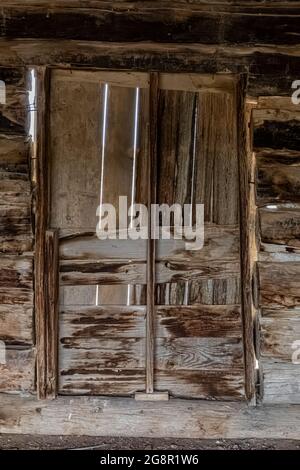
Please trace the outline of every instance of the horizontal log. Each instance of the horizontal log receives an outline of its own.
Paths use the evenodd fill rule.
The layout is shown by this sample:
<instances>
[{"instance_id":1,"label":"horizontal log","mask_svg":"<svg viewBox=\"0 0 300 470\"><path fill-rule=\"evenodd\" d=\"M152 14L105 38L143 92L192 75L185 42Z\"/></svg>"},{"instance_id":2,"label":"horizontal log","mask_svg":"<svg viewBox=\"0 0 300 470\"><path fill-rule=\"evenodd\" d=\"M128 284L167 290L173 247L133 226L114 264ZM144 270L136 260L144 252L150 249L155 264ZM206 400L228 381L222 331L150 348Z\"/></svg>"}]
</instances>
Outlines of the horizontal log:
<instances>
[{"instance_id":1,"label":"horizontal log","mask_svg":"<svg viewBox=\"0 0 300 470\"><path fill-rule=\"evenodd\" d=\"M292 150L300 151L300 121L295 119L289 121L267 120L263 122L263 124L254 128L253 137L253 142L254 148L266 147L274 149L282 149L286 148Z\"/></svg>"},{"instance_id":2,"label":"horizontal log","mask_svg":"<svg viewBox=\"0 0 300 470\"><path fill-rule=\"evenodd\" d=\"M259 208L259 214L261 233L261 239L263 243L280 244L284 244L290 247L290 251L292 252L294 247L300 247L300 207L295 209L287 207L288 208L279 208L277 209Z\"/></svg>"},{"instance_id":3,"label":"horizontal log","mask_svg":"<svg viewBox=\"0 0 300 470\"><path fill-rule=\"evenodd\" d=\"M300 156L299 152L291 151L276 151L269 150L256 153L257 177L257 200L258 206L272 202L280 203L289 202L298 202L300 197Z\"/></svg>"},{"instance_id":4,"label":"horizontal log","mask_svg":"<svg viewBox=\"0 0 300 470\"><path fill-rule=\"evenodd\" d=\"M269 308L272 307L276 308L300 306L300 263L295 262L291 263L287 262L277 263L265 263L259 262L258 265L259 269L260 289L260 306Z\"/></svg>"},{"instance_id":5,"label":"horizontal log","mask_svg":"<svg viewBox=\"0 0 300 470\"><path fill-rule=\"evenodd\" d=\"M0 304L0 340L9 345L13 344L16 345L31 345L33 342L33 310L32 306L20 305L5 305Z\"/></svg>"},{"instance_id":6,"label":"horizontal log","mask_svg":"<svg viewBox=\"0 0 300 470\"><path fill-rule=\"evenodd\" d=\"M254 112L255 113L257 112L256 109L264 109L269 111L272 110L281 110L296 112L294 111L299 112L299 109L297 105L292 102L291 97L273 96L262 96L258 97Z\"/></svg>"},{"instance_id":7,"label":"horizontal log","mask_svg":"<svg viewBox=\"0 0 300 470\"><path fill-rule=\"evenodd\" d=\"M267 263L276 262L281 263L290 262L300 262L300 248L297 248L286 245L276 244L266 244L262 243L260 246L260 250L258 254L258 260L261 262L269 262Z\"/></svg>"},{"instance_id":8,"label":"horizontal log","mask_svg":"<svg viewBox=\"0 0 300 470\"><path fill-rule=\"evenodd\" d=\"M160 437L181 438L184 434L185 438L223 439L230 438L235 439L258 438L299 439L300 413L300 407L296 405L292 406L285 405L250 407L245 403L237 402L214 402L194 400L173 399L166 402L140 402L131 398L85 397L60 397L52 401L38 401L33 397L22 397L1 395L1 410L0 433L27 434L70 435L113 436Z\"/></svg>"},{"instance_id":9,"label":"horizontal log","mask_svg":"<svg viewBox=\"0 0 300 470\"><path fill-rule=\"evenodd\" d=\"M290 364L292 361L292 356L296 349L295 342L300 340L300 308L297 309L274 310L268 309L263 309L260 321L260 355L262 359L268 358L278 362Z\"/></svg>"},{"instance_id":10,"label":"horizontal log","mask_svg":"<svg viewBox=\"0 0 300 470\"><path fill-rule=\"evenodd\" d=\"M277 166L258 166L257 191L257 201L258 205L267 204L273 202L278 202L282 203L291 202L300 202L300 166L291 166L278 164Z\"/></svg>"},{"instance_id":11,"label":"horizontal log","mask_svg":"<svg viewBox=\"0 0 300 470\"><path fill-rule=\"evenodd\" d=\"M34 379L35 357L34 349L11 349L8 347L5 351L5 363L0 362L0 392L32 392L34 389Z\"/></svg>"},{"instance_id":12,"label":"horizontal log","mask_svg":"<svg viewBox=\"0 0 300 470\"><path fill-rule=\"evenodd\" d=\"M28 138L24 138L23 136L17 136L5 135L1 134L0 137L0 146L1 150L0 157L0 171L9 171L17 173L23 173L28 174L29 166L28 168L29 158L29 147L30 149Z\"/></svg>"},{"instance_id":13,"label":"horizontal log","mask_svg":"<svg viewBox=\"0 0 300 470\"><path fill-rule=\"evenodd\" d=\"M291 95L291 84L299 70L300 58L299 46L261 46L257 45L253 47L243 46L235 47L224 45L215 45L193 44L179 45L170 43L161 45L144 42L132 43L105 43L57 40L29 40L1 40L0 44L1 56L1 63L6 66L43 65L50 65L64 67L75 66L130 70L134 71L157 70L164 72L223 73L228 71L232 73L245 72L249 73L249 81L248 92L251 96L272 95Z\"/></svg>"},{"instance_id":14,"label":"horizontal log","mask_svg":"<svg viewBox=\"0 0 300 470\"><path fill-rule=\"evenodd\" d=\"M2 255L0 258L0 287L8 289L9 288L17 288L28 289L32 288L33 273L32 272L33 267L32 259L27 257L7 256Z\"/></svg>"},{"instance_id":15,"label":"horizontal log","mask_svg":"<svg viewBox=\"0 0 300 470\"><path fill-rule=\"evenodd\" d=\"M204 5L183 6L181 2L174 3L163 2L155 6L150 2L135 2L131 3L115 2L106 3L88 8L71 7L66 4L58 8L50 8L44 4L18 5L9 4L2 7L1 22L1 36L13 38L45 38L54 39L58 38L71 39L106 41L131 41L178 42L184 43L199 42L207 44L220 44L224 43L233 44L298 44L298 17L300 13L299 8L285 8L273 6L272 10L261 7L245 9L241 8L226 7L211 9ZM85 28L78 28L77 24L82 24Z\"/></svg>"},{"instance_id":16,"label":"horizontal log","mask_svg":"<svg viewBox=\"0 0 300 470\"><path fill-rule=\"evenodd\" d=\"M264 360L262 364L263 378L263 403L272 405L277 404L300 404L300 389L299 385L300 379L300 368L299 364L281 364L276 361L270 360Z\"/></svg>"}]
</instances>

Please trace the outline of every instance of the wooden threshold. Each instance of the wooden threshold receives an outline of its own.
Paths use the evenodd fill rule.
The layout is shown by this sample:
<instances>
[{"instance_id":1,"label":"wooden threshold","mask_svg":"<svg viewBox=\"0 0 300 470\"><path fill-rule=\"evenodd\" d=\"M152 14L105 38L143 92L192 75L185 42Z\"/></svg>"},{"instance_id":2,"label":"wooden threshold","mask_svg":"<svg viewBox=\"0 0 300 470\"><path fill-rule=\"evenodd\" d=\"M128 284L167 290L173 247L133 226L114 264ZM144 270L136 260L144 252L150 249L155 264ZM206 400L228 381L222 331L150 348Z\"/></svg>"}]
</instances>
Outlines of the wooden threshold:
<instances>
[{"instance_id":1,"label":"wooden threshold","mask_svg":"<svg viewBox=\"0 0 300 470\"><path fill-rule=\"evenodd\" d=\"M34 397L0 395L0 433L51 435L124 436L131 437L163 437L217 439L221 438L228 439L268 438L277 439L300 439L300 405L281 405L250 407L245 403L237 402L212 402L197 400L171 399L169 401L151 402L137 401L131 398L85 397L59 397L55 400L47 400L39 401Z\"/></svg>"}]
</instances>

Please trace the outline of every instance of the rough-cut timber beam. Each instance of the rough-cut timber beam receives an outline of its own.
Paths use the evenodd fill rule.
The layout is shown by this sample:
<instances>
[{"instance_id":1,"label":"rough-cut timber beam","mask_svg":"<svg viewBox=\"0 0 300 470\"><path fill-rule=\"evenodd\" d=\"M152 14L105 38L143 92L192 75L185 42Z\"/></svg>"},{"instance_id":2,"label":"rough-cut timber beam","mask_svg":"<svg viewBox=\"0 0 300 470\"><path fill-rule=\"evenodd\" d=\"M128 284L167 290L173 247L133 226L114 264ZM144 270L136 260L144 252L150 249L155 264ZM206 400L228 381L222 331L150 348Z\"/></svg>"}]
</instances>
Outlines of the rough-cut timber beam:
<instances>
[{"instance_id":1,"label":"rough-cut timber beam","mask_svg":"<svg viewBox=\"0 0 300 470\"><path fill-rule=\"evenodd\" d=\"M0 30L2 37L17 38L73 39L107 41L142 41L217 44L299 44L299 28L300 8L291 4L276 6L251 4L247 6L223 4L204 4L178 1L136 2L117 1L113 2L71 2L64 0L60 2L44 2L28 1L22 4L14 2L1 2Z\"/></svg>"},{"instance_id":2,"label":"rough-cut timber beam","mask_svg":"<svg viewBox=\"0 0 300 470\"><path fill-rule=\"evenodd\" d=\"M36 196L36 229L35 238L36 242L35 263L35 313L36 335L37 361L37 392L39 398L46 398L48 394L47 387L47 375L48 325L47 317L48 307L48 295L47 284L48 278L46 254L46 239L45 235L48 224L48 173L46 157L47 100L49 85L49 77L48 70L44 67L39 67L37 71L37 94L38 98L37 129L37 173Z\"/></svg>"},{"instance_id":3,"label":"rough-cut timber beam","mask_svg":"<svg viewBox=\"0 0 300 470\"><path fill-rule=\"evenodd\" d=\"M249 438L274 438L299 439L300 419L300 406L296 405L286 406L262 406L257 408L249 407L245 404L235 403L195 401L178 399L172 399L168 402L142 402L129 398L86 398L74 397L70 398L60 397L53 401L43 401L37 402L36 398L11 396L1 396L0 407L0 433L67 435L121 436L150 437L175 437L215 439L220 438L242 439Z\"/></svg>"},{"instance_id":4,"label":"rough-cut timber beam","mask_svg":"<svg viewBox=\"0 0 300 470\"><path fill-rule=\"evenodd\" d=\"M300 46L269 46L241 47L195 44L184 45L180 44L121 43L107 43L57 40L59 41L35 40L12 40L8 41L3 39L0 43L0 66L8 66L41 65L88 68L93 67L103 69L150 70L165 72L228 73L249 72L248 93L254 96L273 95L291 95L291 82L299 78L300 60Z\"/></svg>"}]
</instances>

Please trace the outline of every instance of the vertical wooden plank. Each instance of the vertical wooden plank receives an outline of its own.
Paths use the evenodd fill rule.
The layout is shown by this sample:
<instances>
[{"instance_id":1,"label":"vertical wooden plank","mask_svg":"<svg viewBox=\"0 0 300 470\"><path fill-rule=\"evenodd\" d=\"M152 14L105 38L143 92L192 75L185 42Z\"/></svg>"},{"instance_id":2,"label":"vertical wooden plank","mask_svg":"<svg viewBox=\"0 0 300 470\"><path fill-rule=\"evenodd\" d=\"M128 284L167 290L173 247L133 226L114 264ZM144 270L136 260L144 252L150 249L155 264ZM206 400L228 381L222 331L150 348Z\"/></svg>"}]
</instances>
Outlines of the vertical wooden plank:
<instances>
[{"instance_id":1,"label":"vertical wooden plank","mask_svg":"<svg viewBox=\"0 0 300 470\"><path fill-rule=\"evenodd\" d=\"M46 394L46 398L55 398L57 394L58 384L58 296L59 290L58 261L58 234L57 230L47 230L45 238L46 267L47 277L47 299L46 322Z\"/></svg>"},{"instance_id":2,"label":"vertical wooden plank","mask_svg":"<svg viewBox=\"0 0 300 470\"><path fill-rule=\"evenodd\" d=\"M245 75L241 75L237 85L237 118L238 140L238 148L240 203L240 225L241 231L240 235L241 257L241 282L242 304L244 356L245 364L245 386L246 396L248 400L254 402L255 398L255 384L256 380L255 365L254 336L254 326L252 296L252 280L251 265L252 261L251 248L251 179L252 168L251 153L249 149L246 118L245 94L247 82Z\"/></svg>"},{"instance_id":3,"label":"vertical wooden plank","mask_svg":"<svg viewBox=\"0 0 300 470\"><path fill-rule=\"evenodd\" d=\"M149 130L150 140L150 150L148 162L148 230L147 253L147 306L146 329L146 393L153 393L154 389L154 349L155 327L155 240L151 235L151 204L156 203L157 173L157 122L158 100L158 73L150 73L150 104L149 108L150 112L150 126Z\"/></svg>"},{"instance_id":4,"label":"vertical wooden plank","mask_svg":"<svg viewBox=\"0 0 300 470\"><path fill-rule=\"evenodd\" d=\"M238 198L239 191L238 184L237 139L235 122L236 102L234 93L226 93L221 93L204 92L199 94L199 116L196 137L195 186L195 202L204 204L205 221L220 224L237 224L239 215Z\"/></svg>"},{"instance_id":5,"label":"vertical wooden plank","mask_svg":"<svg viewBox=\"0 0 300 470\"><path fill-rule=\"evenodd\" d=\"M37 178L36 185L35 238L36 242L35 255L35 313L36 335L37 361L37 393L39 400L47 397L47 324L46 320L47 304L47 277L45 257L45 249L46 245L45 234L48 223L48 201L49 197L48 192L48 180L47 159L46 150L47 146L48 112L47 114L50 79L49 69L45 67L37 67L37 74L37 160L36 164Z\"/></svg>"}]
</instances>

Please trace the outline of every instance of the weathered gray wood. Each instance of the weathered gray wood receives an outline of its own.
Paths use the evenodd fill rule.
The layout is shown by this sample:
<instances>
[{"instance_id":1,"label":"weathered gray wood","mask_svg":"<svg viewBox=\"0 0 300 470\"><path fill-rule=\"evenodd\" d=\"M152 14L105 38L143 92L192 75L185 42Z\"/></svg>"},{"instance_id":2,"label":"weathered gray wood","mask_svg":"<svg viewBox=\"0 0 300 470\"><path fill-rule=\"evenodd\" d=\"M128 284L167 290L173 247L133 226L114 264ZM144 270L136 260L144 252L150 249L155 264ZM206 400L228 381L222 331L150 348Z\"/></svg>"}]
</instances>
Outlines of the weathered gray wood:
<instances>
[{"instance_id":1,"label":"weathered gray wood","mask_svg":"<svg viewBox=\"0 0 300 470\"><path fill-rule=\"evenodd\" d=\"M260 331L261 344L260 353L262 359L266 358L273 359L277 362L281 362L290 365L292 361L292 356L293 352L300 348L295 346L294 343L300 339L300 309L294 308L296 309L274 310L262 309L262 316L260 320ZM297 375L297 369L295 366L295 376L294 380L296 384L300 379L300 367Z\"/></svg>"},{"instance_id":2,"label":"weathered gray wood","mask_svg":"<svg viewBox=\"0 0 300 470\"><path fill-rule=\"evenodd\" d=\"M24 256L2 255L1 258L0 281L0 287L9 289L10 288L32 289L33 285L33 271L32 260L29 256Z\"/></svg>"},{"instance_id":3,"label":"weathered gray wood","mask_svg":"<svg viewBox=\"0 0 300 470\"><path fill-rule=\"evenodd\" d=\"M235 276L225 277L218 279L213 279L193 280L189 282L189 298L188 302L189 304L226 305L238 304L241 303L241 289L240 274Z\"/></svg>"},{"instance_id":4,"label":"weathered gray wood","mask_svg":"<svg viewBox=\"0 0 300 470\"><path fill-rule=\"evenodd\" d=\"M28 345L33 345L33 306L1 304L0 307L0 339L7 344Z\"/></svg>"},{"instance_id":5,"label":"weathered gray wood","mask_svg":"<svg viewBox=\"0 0 300 470\"><path fill-rule=\"evenodd\" d=\"M1 362L0 365L0 392L33 392L35 388L34 378L35 358L35 351L32 349L15 349L8 346L5 350L5 363Z\"/></svg>"},{"instance_id":6,"label":"weathered gray wood","mask_svg":"<svg viewBox=\"0 0 300 470\"><path fill-rule=\"evenodd\" d=\"M283 404L300 404L300 392L299 383L300 377L299 364L292 364L291 362L287 364L278 363L277 360L270 360L264 359L261 364L263 379L263 403L274 405Z\"/></svg>"},{"instance_id":7,"label":"weathered gray wood","mask_svg":"<svg viewBox=\"0 0 300 470\"><path fill-rule=\"evenodd\" d=\"M259 213L260 218L261 236L262 242L273 244L283 244L288 246L287 251L293 252L293 248L300 248L300 207L291 208L289 207L280 206L277 208L272 209L264 208L260 208Z\"/></svg>"},{"instance_id":8,"label":"weathered gray wood","mask_svg":"<svg viewBox=\"0 0 300 470\"><path fill-rule=\"evenodd\" d=\"M143 338L145 334L145 306L122 306L118 305L104 306L73 306L60 306L60 333L61 337L87 338L94 337L97 341L104 337L135 338ZM216 305L178 306L157 306L156 336L160 338L211 337L218 337L239 338L241 331L241 324L240 307L236 305L230 306Z\"/></svg>"},{"instance_id":9,"label":"weathered gray wood","mask_svg":"<svg viewBox=\"0 0 300 470\"><path fill-rule=\"evenodd\" d=\"M156 317L155 294L156 274L156 244L152 232L153 229L152 224L152 204L157 203L157 179L158 157L158 131L157 127L158 111L158 74L153 72L150 76L149 105L149 152L147 166L147 185L148 189L147 193L148 211L148 228L147 251L146 281L147 285L146 298L146 333L145 356L146 377L145 392L150 394L154 392L154 367L155 339L156 333L155 329Z\"/></svg>"},{"instance_id":10,"label":"weathered gray wood","mask_svg":"<svg viewBox=\"0 0 300 470\"><path fill-rule=\"evenodd\" d=\"M155 384L156 390L161 391L168 390L171 396L185 398L185 397L192 398L218 400L245 400L244 368L237 370L223 371L213 368L210 370L185 370L173 371L161 370L155 372Z\"/></svg>"},{"instance_id":11,"label":"weathered gray wood","mask_svg":"<svg viewBox=\"0 0 300 470\"><path fill-rule=\"evenodd\" d=\"M103 87L100 83L84 81L80 83L79 79L66 80L62 71L56 70L51 72L51 101L49 154L51 158L51 212L50 223L52 228L75 228L96 227L98 220L96 216L96 210L99 204L101 173L101 128ZM74 77L78 76L75 70ZM72 114L72 120L68 119ZM89 150L83 152L85 148Z\"/></svg>"},{"instance_id":12,"label":"weathered gray wood","mask_svg":"<svg viewBox=\"0 0 300 470\"><path fill-rule=\"evenodd\" d=\"M195 189L194 202L204 204L205 220L219 224L234 224L238 222L238 168L236 122L236 101L234 93L214 93L206 92L199 95L198 111L199 115L196 137L195 180Z\"/></svg>"},{"instance_id":13,"label":"weathered gray wood","mask_svg":"<svg viewBox=\"0 0 300 470\"><path fill-rule=\"evenodd\" d=\"M167 402L141 402L126 398L89 397L61 397L53 401L38 401L31 397L6 396L1 396L1 409L4 410L1 415L0 432L8 433L25 434L77 435L107 436L164 437L176 437L216 439L267 438L299 439L300 413L300 407L296 405L261 406L257 408L249 408L245 403L213 402L194 400L171 399Z\"/></svg>"},{"instance_id":14,"label":"weathered gray wood","mask_svg":"<svg viewBox=\"0 0 300 470\"><path fill-rule=\"evenodd\" d=\"M288 263L290 262L281 262L263 263L258 263L259 267L260 291L260 302L261 306L269 308L270 307L278 308L289 307L294 307L300 305L300 263L296 262Z\"/></svg>"}]
</instances>

